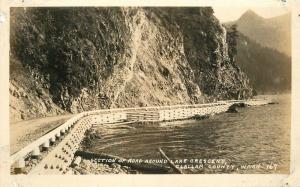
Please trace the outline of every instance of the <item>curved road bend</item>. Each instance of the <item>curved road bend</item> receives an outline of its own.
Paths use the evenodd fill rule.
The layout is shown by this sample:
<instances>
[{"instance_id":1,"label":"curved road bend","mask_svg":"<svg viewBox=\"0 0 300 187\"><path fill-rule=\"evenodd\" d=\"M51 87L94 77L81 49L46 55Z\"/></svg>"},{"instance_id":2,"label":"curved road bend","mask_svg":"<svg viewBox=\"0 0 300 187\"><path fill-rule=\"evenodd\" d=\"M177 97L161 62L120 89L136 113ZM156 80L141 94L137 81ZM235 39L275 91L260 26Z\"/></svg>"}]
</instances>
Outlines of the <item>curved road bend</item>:
<instances>
[{"instance_id":1,"label":"curved road bend","mask_svg":"<svg viewBox=\"0 0 300 187\"><path fill-rule=\"evenodd\" d=\"M29 120L15 122L10 124L10 153L11 155L36 140L62 124L69 119L75 115L76 114L70 114L66 115L62 115L58 116L41 118Z\"/></svg>"}]
</instances>

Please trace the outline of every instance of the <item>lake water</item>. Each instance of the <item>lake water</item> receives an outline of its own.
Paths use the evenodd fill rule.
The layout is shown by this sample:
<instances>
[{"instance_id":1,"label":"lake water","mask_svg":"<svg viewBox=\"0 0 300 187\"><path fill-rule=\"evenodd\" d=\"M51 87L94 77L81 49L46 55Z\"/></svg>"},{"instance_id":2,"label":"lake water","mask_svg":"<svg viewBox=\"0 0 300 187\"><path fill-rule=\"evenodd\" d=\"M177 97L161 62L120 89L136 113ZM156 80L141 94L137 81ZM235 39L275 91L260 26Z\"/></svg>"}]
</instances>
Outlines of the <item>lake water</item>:
<instances>
[{"instance_id":1,"label":"lake water","mask_svg":"<svg viewBox=\"0 0 300 187\"><path fill-rule=\"evenodd\" d=\"M244 108L240 108L238 113L226 113L215 115L208 119L197 121L184 121L165 124L133 124L131 129L121 129L102 134L102 139L93 142L90 151L105 153L115 155L129 159L133 158L147 160L153 160L162 159L157 149L161 147L168 157L174 161L186 173L289 173L290 151L290 96L286 95L277 98L280 104ZM210 163L214 161L219 163ZM112 128L119 128L116 126Z\"/></svg>"}]
</instances>

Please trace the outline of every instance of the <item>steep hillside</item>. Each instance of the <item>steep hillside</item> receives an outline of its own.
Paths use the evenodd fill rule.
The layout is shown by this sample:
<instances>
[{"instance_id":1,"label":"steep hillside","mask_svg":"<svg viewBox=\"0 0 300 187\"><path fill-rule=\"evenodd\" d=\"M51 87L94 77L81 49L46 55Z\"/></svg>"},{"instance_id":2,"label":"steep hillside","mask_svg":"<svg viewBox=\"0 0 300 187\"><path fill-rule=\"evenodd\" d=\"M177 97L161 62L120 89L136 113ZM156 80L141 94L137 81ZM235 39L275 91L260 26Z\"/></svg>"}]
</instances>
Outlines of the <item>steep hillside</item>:
<instances>
[{"instance_id":1,"label":"steep hillside","mask_svg":"<svg viewBox=\"0 0 300 187\"><path fill-rule=\"evenodd\" d=\"M291 58L281 53L276 50L266 47L264 47L243 35L239 34L238 44L237 49L238 50L236 60L238 64L241 68L247 75L249 77L250 83L255 90L260 93L272 93L285 92L290 91L291 87Z\"/></svg>"},{"instance_id":2,"label":"steep hillside","mask_svg":"<svg viewBox=\"0 0 300 187\"><path fill-rule=\"evenodd\" d=\"M238 30L243 34L258 43L265 47L273 48L291 57L291 15L287 14L267 19L262 17L258 15L254 12L249 10L243 14L237 21L226 24L229 25L235 24L238 26Z\"/></svg>"},{"instance_id":3,"label":"steep hillside","mask_svg":"<svg viewBox=\"0 0 300 187\"><path fill-rule=\"evenodd\" d=\"M68 113L56 105L52 100L49 94L49 90L43 87L43 85L38 81L36 81L33 77L37 75L31 74L20 62L13 58L10 61L10 83L9 87L10 99L10 117L11 121L18 121L26 119L33 117L54 116L55 115Z\"/></svg>"},{"instance_id":4,"label":"steep hillside","mask_svg":"<svg viewBox=\"0 0 300 187\"><path fill-rule=\"evenodd\" d=\"M250 97L252 93L248 78L233 61L229 61L226 39L226 30L213 15L213 10L209 8L89 8L11 8L11 64L18 64L18 66L11 65L10 76L12 89L24 88L28 98L18 97L11 93L10 102L12 110L12 116L22 116L22 120L44 115L55 115L65 111L74 113L82 111L101 108L180 104L181 103L200 103L216 99L245 98ZM15 117L11 120L20 119L20 117ZM23 104L22 111L19 106ZM20 70L20 75L15 74Z\"/></svg>"}]
</instances>

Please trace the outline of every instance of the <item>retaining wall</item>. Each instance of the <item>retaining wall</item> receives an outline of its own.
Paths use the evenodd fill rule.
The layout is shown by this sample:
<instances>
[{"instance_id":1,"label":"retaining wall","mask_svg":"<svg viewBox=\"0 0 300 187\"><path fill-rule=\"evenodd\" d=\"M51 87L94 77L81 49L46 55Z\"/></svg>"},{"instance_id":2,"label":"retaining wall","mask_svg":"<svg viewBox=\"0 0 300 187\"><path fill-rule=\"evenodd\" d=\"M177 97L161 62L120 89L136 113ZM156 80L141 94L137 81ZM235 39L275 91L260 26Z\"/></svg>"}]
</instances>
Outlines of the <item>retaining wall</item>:
<instances>
[{"instance_id":1,"label":"retaining wall","mask_svg":"<svg viewBox=\"0 0 300 187\"><path fill-rule=\"evenodd\" d=\"M51 144L59 139L63 136L63 139L43 158L41 162L36 165L30 172L32 174L64 174L68 172L68 167L71 163L78 147L84 136L85 131L95 124L115 123L127 121L169 121L189 118L195 115L204 115L220 113L227 111L230 106L235 103L244 103L253 106L267 104L270 100L254 100L242 101L238 100L224 101L220 101L216 103L189 105L180 105L156 107L126 108L111 109L90 111L81 113L70 119L62 125L30 144L11 156L11 162L14 168L21 169L26 167L25 158L32 156L38 157L43 148L49 148Z\"/></svg>"}]
</instances>

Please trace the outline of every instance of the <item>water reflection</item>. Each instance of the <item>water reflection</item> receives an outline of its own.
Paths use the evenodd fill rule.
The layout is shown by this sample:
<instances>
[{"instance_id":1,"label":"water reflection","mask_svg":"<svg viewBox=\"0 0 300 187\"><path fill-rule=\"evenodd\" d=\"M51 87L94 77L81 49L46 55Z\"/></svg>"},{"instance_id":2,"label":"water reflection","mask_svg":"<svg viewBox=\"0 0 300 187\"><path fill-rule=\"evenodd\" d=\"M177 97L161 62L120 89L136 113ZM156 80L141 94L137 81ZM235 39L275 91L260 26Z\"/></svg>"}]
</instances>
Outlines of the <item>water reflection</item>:
<instances>
[{"instance_id":1,"label":"water reflection","mask_svg":"<svg viewBox=\"0 0 300 187\"><path fill-rule=\"evenodd\" d=\"M158 148L162 147L166 154L172 159L214 158L225 159L228 164L232 164L237 166L249 164L257 164L261 163L276 164L279 166L276 171L259 168L248 170L208 169L210 168L194 169L190 169L186 172L196 173L289 173L290 141L290 97L279 98L280 104L246 108L240 109L239 113L232 114L228 113L220 114L207 119L195 122L189 122L181 124L169 125L161 126L157 124L136 124L131 126L135 127L116 133L103 134L102 139L93 142L90 151L107 153L127 158L157 159L161 159Z\"/></svg>"}]
</instances>

